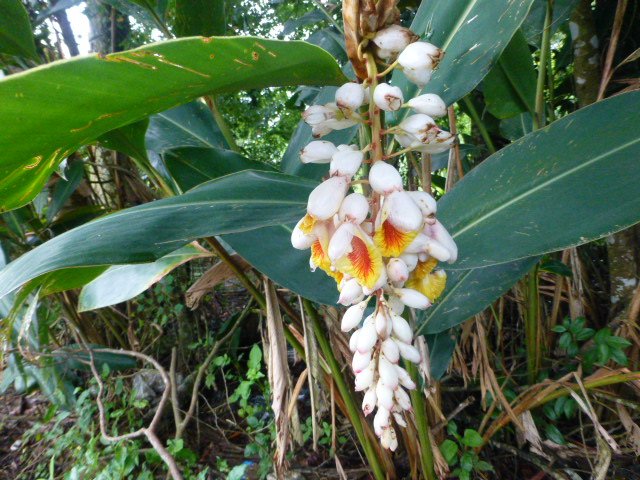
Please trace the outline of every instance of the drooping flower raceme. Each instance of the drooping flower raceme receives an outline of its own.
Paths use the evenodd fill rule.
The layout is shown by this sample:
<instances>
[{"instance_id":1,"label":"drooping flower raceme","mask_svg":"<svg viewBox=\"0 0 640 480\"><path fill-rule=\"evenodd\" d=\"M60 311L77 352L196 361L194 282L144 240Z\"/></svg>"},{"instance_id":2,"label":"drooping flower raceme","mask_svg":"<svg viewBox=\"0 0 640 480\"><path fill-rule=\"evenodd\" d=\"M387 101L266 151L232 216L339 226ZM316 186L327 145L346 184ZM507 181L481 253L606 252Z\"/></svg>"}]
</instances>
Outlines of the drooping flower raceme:
<instances>
[{"instance_id":1,"label":"drooping flower raceme","mask_svg":"<svg viewBox=\"0 0 640 480\"><path fill-rule=\"evenodd\" d=\"M445 288L446 273L437 267L440 262L454 262L458 255L456 243L436 217L437 207L435 199L427 191L406 191L400 172L384 157L372 146L338 145L322 140L314 140L299 153L303 163L329 164L327 178L310 193L306 214L293 229L291 240L296 249L310 249L310 269L321 269L335 279L338 291L337 302L347 308L341 320L341 331L351 332L349 341L356 390L364 392L362 408L366 416L374 413L373 426L383 446L394 451L399 443L394 425L406 426L405 412L412 410L408 391L417 387L401 362L419 363L422 355L414 345L413 329L403 315L406 308L425 309L435 302ZM443 117L447 111L445 103L435 94L420 95L405 102L401 88L369 78L364 84L350 82L337 89L334 103L309 107L302 116L317 139L332 131L360 124L364 127L375 124L372 117L381 111L399 112L403 109L411 109L401 122L384 132L371 130L383 144L396 141L402 149L425 153L443 152L455 145L455 137L438 126L434 118ZM402 70L409 80L423 88L443 55L439 48L424 42L415 42L417 37L408 29L393 24L381 30L372 39L371 50L383 61L398 61L392 65ZM363 165L369 165L367 177L358 177Z\"/></svg>"}]
</instances>

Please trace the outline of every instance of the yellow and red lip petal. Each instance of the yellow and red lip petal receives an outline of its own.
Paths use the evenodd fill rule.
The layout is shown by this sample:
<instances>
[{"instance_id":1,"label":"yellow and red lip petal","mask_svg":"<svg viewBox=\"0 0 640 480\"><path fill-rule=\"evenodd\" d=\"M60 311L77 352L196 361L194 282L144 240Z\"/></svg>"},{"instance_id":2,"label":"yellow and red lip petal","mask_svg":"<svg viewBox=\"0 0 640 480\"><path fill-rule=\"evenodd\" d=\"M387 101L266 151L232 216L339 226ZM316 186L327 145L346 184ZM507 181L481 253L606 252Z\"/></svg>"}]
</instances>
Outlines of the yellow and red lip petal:
<instances>
[{"instance_id":1,"label":"yellow and red lip petal","mask_svg":"<svg viewBox=\"0 0 640 480\"><path fill-rule=\"evenodd\" d=\"M443 292L446 286L446 281L447 277L445 272L442 269L433 273L429 273L422 278L412 275L406 283L405 287L416 290L429 298L430 301L435 301Z\"/></svg>"},{"instance_id":2,"label":"yellow and red lip petal","mask_svg":"<svg viewBox=\"0 0 640 480\"><path fill-rule=\"evenodd\" d=\"M380 276L383 267L381 254L374 244L368 243L357 235L352 238L351 245L352 249L350 253L339 259L336 263L338 270L356 279L360 284L369 288L373 288Z\"/></svg>"},{"instance_id":3,"label":"yellow and red lip petal","mask_svg":"<svg viewBox=\"0 0 640 480\"><path fill-rule=\"evenodd\" d=\"M307 235L311 235L316 224L317 220L312 216L308 214L306 214L303 218L301 223L300 223L299 227L302 232Z\"/></svg>"},{"instance_id":4,"label":"yellow and red lip petal","mask_svg":"<svg viewBox=\"0 0 640 480\"><path fill-rule=\"evenodd\" d=\"M374 239L381 252L383 257L397 257L404 252L404 251L418 235L419 231L408 232L404 232L398 229L386 219L382 224L380 228L376 231Z\"/></svg>"},{"instance_id":5,"label":"yellow and red lip petal","mask_svg":"<svg viewBox=\"0 0 640 480\"><path fill-rule=\"evenodd\" d=\"M412 273L412 277L419 279L423 279L434 270L438 263L438 260L432 257L427 260L423 262L419 262L416 267Z\"/></svg>"},{"instance_id":6,"label":"yellow and red lip petal","mask_svg":"<svg viewBox=\"0 0 640 480\"><path fill-rule=\"evenodd\" d=\"M311 247L311 259L314 264L334 279L339 284L344 276L342 272L331 270L331 262L328 257L326 250L323 246L321 240L316 240Z\"/></svg>"}]
</instances>

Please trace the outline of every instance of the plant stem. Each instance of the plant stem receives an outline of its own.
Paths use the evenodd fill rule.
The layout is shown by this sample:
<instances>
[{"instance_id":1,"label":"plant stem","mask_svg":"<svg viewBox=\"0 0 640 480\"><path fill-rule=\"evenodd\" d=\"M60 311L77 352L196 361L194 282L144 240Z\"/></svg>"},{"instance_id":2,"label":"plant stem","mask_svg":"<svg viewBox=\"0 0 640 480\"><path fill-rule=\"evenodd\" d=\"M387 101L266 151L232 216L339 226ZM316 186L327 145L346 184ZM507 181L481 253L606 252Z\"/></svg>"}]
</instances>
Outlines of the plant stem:
<instances>
[{"instance_id":1,"label":"plant stem","mask_svg":"<svg viewBox=\"0 0 640 480\"><path fill-rule=\"evenodd\" d=\"M226 121L220 112L217 103L217 96L210 96L206 97L207 103L211 111L215 121L219 127L224 138L228 144L230 149L237 153L241 152L240 148L237 144L234 137L232 132Z\"/></svg>"},{"instance_id":2,"label":"plant stem","mask_svg":"<svg viewBox=\"0 0 640 480\"><path fill-rule=\"evenodd\" d=\"M539 324L538 326L539 314L538 277L538 265L535 265L527 277L527 311L525 317L525 332L527 359L527 364L528 380L529 384L533 384L537 378L540 361L540 352L538 338Z\"/></svg>"},{"instance_id":3,"label":"plant stem","mask_svg":"<svg viewBox=\"0 0 640 480\"><path fill-rule=\"evenodd\" d=\"M359 410L353 398L353 396L344 379L339 365L334 355L333 350L323 332L318 314L309 300L305 299L303 301L304 308L312 322L314 333L329 366L334 381L344 401L352 424L356 432L358 438L365 451L365 454L368 459L374 475L377 480L385 480L386 476L384 472L379 459L371 443L364 430Z\"/></svg>"},{"instance_id":4,"label":"plant stem","mask_svg":"<svg viewBox=\"0 0 640 480\"><path fill-rule=\"evenodd\" d=\"M496 152L495 146L481 118L472 102L468 97L464 97L463 100L471 118L474 123L478 129L490 153L492 154Z\"/></svg>"},{"instance_id":5,"label":"plant stem","mask_svg":"<svg viewBox=\"0 0 640 480\"><path fill-rule=\"evenodd\" d=\"M534 129L542 128L545 124L545 101L544 90L546 78L547 60L550 53L550 48L551 26L553 14L553 0L547 0L547 4L540 50L540 56L539 60L535 102Z\"/></svg>"},{"instance_id":6,"label":"plant stem","mask_svg":"<svg viewBox=\"0 0 640 480\"><path fill-rule=\"evenodd\" d=\"M426 406L424 400L424 396L421 387L410 391L412 407L413 406L420 447L420 461L423 474L427 480L434 480L437 478L435 474L433 453L430 435L430 428L426 413ZM408 372L416 384L419 385L420 378L416 366L410 362L405 362L405 368Z\"/></svg>"}]
</instances>

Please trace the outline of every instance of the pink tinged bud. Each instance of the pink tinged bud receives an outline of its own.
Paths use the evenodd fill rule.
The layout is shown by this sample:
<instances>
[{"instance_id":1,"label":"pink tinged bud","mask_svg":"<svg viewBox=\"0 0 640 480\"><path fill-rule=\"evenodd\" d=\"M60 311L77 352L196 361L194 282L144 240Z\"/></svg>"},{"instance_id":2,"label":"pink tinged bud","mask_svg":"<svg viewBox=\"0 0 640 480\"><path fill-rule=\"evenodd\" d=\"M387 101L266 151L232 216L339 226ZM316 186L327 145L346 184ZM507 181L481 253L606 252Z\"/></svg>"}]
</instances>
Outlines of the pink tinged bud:
<instances>
[{"instance_id":1,"label":"pink tinged bud","mask_svg":"<svg viewBox=\"0 0 640 480\"><path fill-rule=\"evenodd\" d=\"M384 356L387 360L393 364L397 363L399 359L399 347L393 339L388 338L382 342L381 346L381 350ZM396 371L396 376L398 376L397 373Z\"/></svg>"},{"instance_id":2,"label":"pink tinged bud","mask_svg":"<svg viewBox=\"0 0 640 480\"><path fill-rule=\"evenodd\" d=\"M418 364L421 360L421 356L418 349L409 344L402 342L397 342L399 348L400 354L405 360Z\"/></svg>"},{"instance_id":3,"label":"pink tinged bud","mask_svg":"<svg viewBox=\"0 0 640 480\"><path fill-rule=\"evenodd\" d=\"M413 339L413 333L412 329L407 321L402 317L398 315L392 314L392 332L394 336L401 341L407 343L411 343Z\"/></svg>"},{"instance_id":4,"label":"pink tinged bud","mask_svg":"<svg viewBox=\"0 0 640 480\"><path fill-rule=\"evenodd\" d=\"M436 213L437 209L437 202L431 195L426 192L422 191L410 191L407 192L412 199L419 208L424 218L430 217Z\"/></svg>"},{"instance_id":5,"label":"pink tinged bud","mask_svg":"<svg viewBox=\"0 0 640 480\"><path fill-rule=\"evenodd\" d=\"M404 261L399 258L391 258L387 263L386 267L388 279L393 282L404 282L408 279L409 275L409 271L407 266Z\"/></svg>"},{"instance_id":6,"label":"pink tinged bud","mask_svg":"<svg viewBox=\"0 0 640 480\"><path fill-rule=\"evenodd\" d=\"M392 25L377 32L375 36L372 40L374 44L378 47L377 53L378 57L386 60L395 57L401 52L414 40L415 36L409 29L396 25Z\"/></svg>"},{"instance_id":7,"label":"pink tinged bud","mask_svg":"<svg viewBox=\"0 0 640 480\"><path fill-rule=\"evenodd\" d=\"M292 232L291 237L291 242L293 247L300 250L305 250L311 247L312 244L316 241L317 237L316 235L308 235L303 232L300 227L301 223L306 219L304 218L297 223Z\"/></svg>"},{"instance_id":8,"label":"pink tinged bud","mask_svg":"<svg viewBox=\"0 0 640 480\"><path fill-rule=\"evenodd\" d=\"M421 309L425 309L432 305L427 297L419 292L415 290L406 288L395 289L395 293L405 305L411 308Z\"/></svg>"},{"instance_id":9,"label":"pink tinged bud","mask_svg":"<svg viewBox=\"0 0 640 480\"><path fill-rule=\"evenodd\" d=\"M341 221L353 223L359 225L365 220L369 213L369 204L367 198L361 194L355 192L346 196L341 205L338 214Z\"/></svg>"},{"instance_id":10,"label":"pink tinged bud","mask_svg":"<svg viewBox=\"0 0 640 480\"><path fill-rule=\"evenodd\" d=\"M371 351L361 352L357 350L354 354L352 361L352 366L353 370L356 375L361 372L365 370L369 365L371 361ZM363 334L361 332L360 336Z\"/></svg>"},{"instance_id":11,"label":"pink tinged bud","mask_svg":"<svg viewBox=\"0 0 640 480\"><path fill-rule=\"evenodd\" d=\"M366 308L369 301L363 301L359 303L348 308L345 313L342 319L341 324L341 329L343 332L347 332L351 330L357 326L361 321Z\"/></svg>"},{"instance_id":12,"label":"pink tinged bud","mask_svg":"<svg viewBox=\"0 0 640 480\"><path fill-rule=\"evenodd\" d=\"M337 213L348 189L348 180L343 177L332 177L323 182L314 189L309 196L307 207L307 212L312 216L318 220L327 220Z\"/></svg>"},{"instance_id":13,"label":"pink tinged bud","mask_svg":"<svg viewBox=\"0 0 640 480\"><path fill-rule=\"evenodd\" d=\"M377 107L384 111L395 111L399 110L404 102L403 93L399 87L392 86L386 83L381 83L375 88L373 98Z\"/></svg>"},{"instance_id":14,"label":"pink tinged bud","mask_svg":"<svg viewBox=\"0 0 640 480\"><path fill-rule=\"evenodd\" d=\"M402 414L400 413L394 412L393 415L394 419L398 425L404 428L408 427L407 426L407 424Z\"/></svg>"},{"instance_id":15,"label":"pink tinged bud","mask_svg":"<svg viewBox=\"0 0 640 480\"><path fill-rule=\"evenodd\" d=\"M402 302L397 296L393 295L389 295L387 302L388 305L394 314L400 315L403 313L405 306Z\"/></svg>"},{"instance_id":16,"label":"pink tinged bud","mask_svg":"<svg viewBox=\"0 0 640 480\"><path fill-rule=\"evenodd\" d=\"M362 406L363 411L365 416L367 416L374 411L377 400L377 397L375 392L375 388L370 387L365 394L363 399Z\"/></svg>"},{"instance_id":17,"label":"pink tinged bud","mask_svg":"<svg viewBox=\"0 0 640 480\"><path fill-rule=\"evenodd\" d=\"M378 401L378 407L387 411L387 412L391 410L393 406L394 402L393 397L393 390L387 386L379 379L376 385L376 393Z\"/></svg>"},{"instance_id":18,"label":"pink tinged bud","mask_svg":"<svg viewBox=\"0 0 640 480\"><path fill-rule=\"evenodd\" d=\"M351 352L356 352L357 350L357 343L360 333L361 333L361 329L357 329L351 336L349 342L349 348Z\"/></svg>"},{"instance_id":19,"label":"pink tinged bud","mask_svg":"<svg viewBox=\"0 0 640 480\"><path fill-rule=\"evenodd\" d=\"M376 161L370 169L369 178L370 186L375 192L383 195L387 195L393 192L402 190L402 179L398 171L391 165L383 161Z\"/></svg>"},{"instance_id":20,"label":"pink tinged bud","mask_svg":"<svg viewBox=\"0 0 640 480\"><path fill-rule=\"evenodd\" d=\"M360 84L353 82L348 82L337 89L335 96L335 100L338 107L342 110L347 109L351 111L357 110L359 108L363 105L365 97L364 87Z\"/></svg>"},{"instance_id":21,"label":"pink tinged bud","mask_svg":"<svg viewBox=\"0 0 640 480\"><path fill-rule=\"evenodd\" d=\"M349 223L344 223L338 227L331 238L328 248L328 256L331 261L334 262L351 252L352 248L352 240L355 234L355 228L353 224ZM340 177L331 177L334 178L342 178Z\"/></svg>"},{"instance_id":22,"label":"pink tinged bud","mask_svg":"<svg viewBox=\"0 0 640 480\"><path fill-rule=\"evenodd\" d=\"M375 316L375 328L378 336L385 339L388 335L387 333L390 320L386 316L384 311L381 307L378 311Z\"/></svg>"},{"instance_id":23,"label":"pink tinged bud","mask_svg":"<svg viewBox=\"0 0 640 480\"><path fill-rule=\"evenodd\" d=\"M364 153L360 151L346 150L342 151L336 151L332 157L330 165L330 175L332 176L336 175L348 177L350 179L354 176L359 169L364 159Z\"/></svg>"},{"instance_id":24,"label":"pink tinged bud","mask_svg":"<svg viewBox=\"0 0 640 480\"><path fill-rule=\"evenodd\" d=\"M357 351L360 353L368 353L370 358L372 348L374 347L378 339L376 330L374 322L370 322L363 325L361 332L358 338L357 347Z\"/></svg>"},{"instance_id":25,"label":"pink tinged bud","mask_svg":"<svg viewBox=\"0 0 640 480\"><path fill-rule=\"evenodd\" d=\"M399 382L401 386L407 389L412 390L416 388L416 386L406 370L398 365L395 365L396 372L398 373Z\"/></svg>"},{"instance_id":26,"label":"pink tinged bud","mask_svg":"<svg viewBox=\"0 0 640 480\"><path fill-rule=\"evenodd\" d=\"M445 116L447 113L447 107L445 103L438 95L429 93L418 96L408 101L407 105L418 113L422 113L434 118L439 118Z\"/></svg>"},{"instance_id":27,"label":"pink tinged bud","mask_svg":"<svg viewBox=\"0 0 640 480\"><path fill-rule=\"evenodd\" d=\"M355 391L362 391L368 389L373 383L374 373L373 369L369 368L365 368L365 369L358 373L355 377Z\"/></svg>"},{"instance_id":28,"label":"pink tinged bud","mask_svg":"<svg viewBox=\"0 0 640 480\"><path fill-rule=\"evenodd\" d=\"M334 144L328 141L312 141L300 151L300 158L303 164L312 163L322 164L329 163L333 154L337 152L338 150Z\"/></svg>"},{"instance_id":29,"label":"pink tinged bud","mask_svg":"<svg viewBox=\"0 0 640 480\"><path fill-rule=\"evenodd\" d=\"M399 258L406 264L408 270L411 272L416 268L418 262L418 258L417 254L413 253L408 253L404 252L406 253L401 254Z\"/></svg>"},{"instance_id":30,"label":"pink tinged bud","mask_svg":"<svg viewBox=\"0 0 640 480\"><path fill-rule=\"evenodd\" d=\"M396 228L404 232L413 232L421 229L423 225L423 216L419 208L408 193L404 191L396 191L389 194L383 205L383 218L387 218Z\"/></svg>"},{"instance_id":31,"label":"pink tinged bud","mask_svg":"<svg viewBox=\"0 0 640 480\"><path fill-rule=\"evenodd\" d=\"M456 244L453 238L446 229L440 222L436 220L434 224L428 227L428 233L432 238L436 240L450 252L450 257L448 260L449 263L452 263L456 261L458 256L458 249Z\"/></svg>"},{"instance_id":32,"label":"pink tinged bud","mask_svg":"<svg viewBox=\"0 0 640 480\"><path fill-rule=\"evenodd\" d=\"M380 406L380 402L378 397L378 409L375 416L373 421L374 429L375 433L380 437L385 429L389 428L390 422L390 409L387 409Z\"/></svg>"},{"instance_id":33,"label":"pink tinged bud","mask_svg":"<svg viewBox=\"0 0 640 480\"><path fill-rule=\"evenodd\" d=\"M364 296L362 288L356 279L350 279L344 283L339 298L338 303L347 306L351 305L357 302L361 301Z\"/></svg>"},{"instance_id":34,"label":"pink tinged bud","mask_svg":"<svg viewBox=\"0 0 640 480\"><path fill-rule=\"evenodd\" d=\"M411 404L409 395L400 387L395 389L394 394L397 403L401 408L403 410L411 410Z\"/></svg>"},{"instance_id":35,"label":"pink tinged bud","mask_svg":"<svg viewBox=\"0 0 640 480\"><path fill-rule=\"evenodd\" d=\"M380 377L380 381L389 388L394 389L398 386L398 377L397 373L394 368L393 364L383 357L380 357L378 364L378 372Z\"/></svg>"}]
</instances>

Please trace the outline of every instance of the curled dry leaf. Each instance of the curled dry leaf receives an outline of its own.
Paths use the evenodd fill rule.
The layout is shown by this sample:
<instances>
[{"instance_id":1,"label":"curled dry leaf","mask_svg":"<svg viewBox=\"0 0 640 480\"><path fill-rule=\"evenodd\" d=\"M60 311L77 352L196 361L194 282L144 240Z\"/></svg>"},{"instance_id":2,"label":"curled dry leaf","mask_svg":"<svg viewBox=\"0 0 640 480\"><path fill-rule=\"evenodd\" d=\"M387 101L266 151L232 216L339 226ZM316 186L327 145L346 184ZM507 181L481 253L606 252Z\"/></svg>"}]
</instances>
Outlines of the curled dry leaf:
<instances>
[{"instance_id":1,"label":"curled dry leaf","mask_svg":"<svg viewBox=\"0 0 640 480\"><path fill-rule=\"evenodd\" d=\"M218 285L230 279L235 277L235 274L226 262L220 261L214 265L209 269L189 288L185 294L185 304L192 310L197 308L202 298L214 288ZM237 254L231 257L239 267L244 271L249 270L252 266Z\"/></svg>"}]
</instances>

